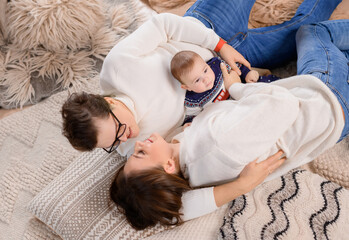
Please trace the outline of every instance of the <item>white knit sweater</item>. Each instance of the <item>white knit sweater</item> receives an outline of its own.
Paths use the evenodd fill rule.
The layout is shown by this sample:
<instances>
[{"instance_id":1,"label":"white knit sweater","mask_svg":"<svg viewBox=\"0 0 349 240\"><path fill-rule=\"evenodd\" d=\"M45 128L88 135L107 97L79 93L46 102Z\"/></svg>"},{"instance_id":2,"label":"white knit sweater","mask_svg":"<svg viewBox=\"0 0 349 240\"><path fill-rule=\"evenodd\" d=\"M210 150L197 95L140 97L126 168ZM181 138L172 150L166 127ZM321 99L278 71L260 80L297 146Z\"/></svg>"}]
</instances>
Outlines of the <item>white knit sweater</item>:
<instances>
[{"instance_id":1,"label":"white knit sweater","mask_svg":"<svg viewBox=\"0 0 349 240\"><path fill-rule=\"evenodd\" d=\"M236 101L228 100L212 104L195 118L190 127L186 128L184 132L174 138L181 142L180 151L180 163L182 171L189 180L191 186L195 187L222 183L230 181L237 177L246 164L258 158L262 160L282 149L285 153L287 158L286 162L266 179L267 181L280 176L292 169L311 161L323 152L334 145L339 139L344 126L344 121L341 108L337 99L327 86L315 77L308 75L301 75L274 82L270 84L261 83L251 84L233 84L229 90L230 94ZM205 198L201 201L207 201L207 209L216 207L208 205L215 197L208 197L206 192ZM186 205L187 209L182 210L193 215L199 215L203 212L191 212L190 205ZM199 198L200 192L194 197Z\"/></svg>"}]
</instances>

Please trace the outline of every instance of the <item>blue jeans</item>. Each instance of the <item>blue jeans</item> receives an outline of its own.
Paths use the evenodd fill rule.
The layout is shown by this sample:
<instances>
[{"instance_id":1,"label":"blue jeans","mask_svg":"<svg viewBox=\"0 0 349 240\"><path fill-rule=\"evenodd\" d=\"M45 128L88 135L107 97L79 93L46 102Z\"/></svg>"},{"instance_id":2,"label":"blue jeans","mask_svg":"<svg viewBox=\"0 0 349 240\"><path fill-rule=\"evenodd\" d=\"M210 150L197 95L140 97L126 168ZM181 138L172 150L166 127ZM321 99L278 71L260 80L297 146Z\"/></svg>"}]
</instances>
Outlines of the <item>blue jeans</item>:
<instances>
[{"instance_id":1,"label":"blue jeans","mask_svg":"<svg viewBox=\"0 0 349 240\"><path fill-rule=\"evenodd\" d=\"M316 24L301 26L296 35L297 51L298 58L297 63L297 74L310 74L315 76L325 83L335 95L342 106L345 116L345 126L342 132L341 141L349 132L349 20L336 20L332 21L326 21Z\"/></svg>"},{"instance_id":2,"label":"blue jeans","mask_svg":"<svg viewBox=\"0 0 349 240\"><path fill-rule=\"evenodd\" d=\"M249 15L255 0L197 0L188 10L184 16L189 16L194 17L201 21L205 26L214 30L217 34L238 51L250 62L253 67L272 68L282 65L295 58L296 54L295 33L301 25L319 22L328 19L333 11L342 0L305 0L299 7L295 15L291 20L278 25L253 29L248 29L248 25Z\"/></svg>"}]
</instances>

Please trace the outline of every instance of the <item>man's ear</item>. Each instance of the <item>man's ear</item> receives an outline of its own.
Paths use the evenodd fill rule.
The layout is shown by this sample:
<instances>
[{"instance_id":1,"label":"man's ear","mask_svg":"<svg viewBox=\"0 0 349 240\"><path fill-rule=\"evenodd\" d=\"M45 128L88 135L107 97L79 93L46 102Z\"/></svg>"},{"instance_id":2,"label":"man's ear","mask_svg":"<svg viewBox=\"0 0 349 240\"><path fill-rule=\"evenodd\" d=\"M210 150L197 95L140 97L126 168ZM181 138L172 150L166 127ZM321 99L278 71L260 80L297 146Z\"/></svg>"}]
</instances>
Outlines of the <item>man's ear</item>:
<instances>
[{"instance_id":1,"label":"man's ear","mask_svg":"<svg viewBox=\"0 0 349 240\"><path fill-rule=\"evenodd\" d=\"M108 103L110 105L116 105L118 101L113 98L109 97L104 97L104 98Z\"/></svg>"},{"instance_id":2,"label":"man's ear","mask_svg":"<svg viewBox=\"0 0 349 240\"><path fill-rule=\"evenodd\" d=\"M165 172L169 174L174 174L176 173L176 169L175 162L173 159L169 159L166 163L164 167Z\"/></svg>"}]
</instances>

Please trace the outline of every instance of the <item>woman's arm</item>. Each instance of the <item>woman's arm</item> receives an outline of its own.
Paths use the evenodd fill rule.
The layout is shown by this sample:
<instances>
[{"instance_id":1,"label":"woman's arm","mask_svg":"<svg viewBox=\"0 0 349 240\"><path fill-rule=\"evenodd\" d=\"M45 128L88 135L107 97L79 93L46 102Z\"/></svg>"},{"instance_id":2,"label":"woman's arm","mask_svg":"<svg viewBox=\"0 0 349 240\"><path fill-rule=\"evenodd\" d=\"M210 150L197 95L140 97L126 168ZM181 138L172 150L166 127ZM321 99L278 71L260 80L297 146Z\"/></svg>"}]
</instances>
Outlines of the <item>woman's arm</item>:
<instances>
[{"instance_id":1,"label":"woman's arm","mask_svg":"<svg viewBox=\"0 0 349 240\"><path fill-rule=\"evenodd\" d=\"M282 165L286 158L280 158L284 152L280 151L267 159L261 162L257 163L257 159L245 166L238 178L234 181L214 187L214 196L217 207L220 207L225 204L244 194L248 193L256 187L265 180L267 176L280 166Z\"/></svg>"},{"instance_id":2,"label":"woman's arm","mask_svg":"<svg viewBox=\"0 0 349 240\"><path fill-rule=\"evenodd\" d=\"M267 159L259 163L256 162L256 160L248 164L242 171L237 179L231 182L214 187L210 187L192 190L184 193L182 199L183 206L181 211L183 214L182 219L185 221L199 217L210 213L216 210L217 208L250 191L260 184L267 176L281 165L286 159L281 157L284 152L280 151Z\"/></svg>"}]
</instances>

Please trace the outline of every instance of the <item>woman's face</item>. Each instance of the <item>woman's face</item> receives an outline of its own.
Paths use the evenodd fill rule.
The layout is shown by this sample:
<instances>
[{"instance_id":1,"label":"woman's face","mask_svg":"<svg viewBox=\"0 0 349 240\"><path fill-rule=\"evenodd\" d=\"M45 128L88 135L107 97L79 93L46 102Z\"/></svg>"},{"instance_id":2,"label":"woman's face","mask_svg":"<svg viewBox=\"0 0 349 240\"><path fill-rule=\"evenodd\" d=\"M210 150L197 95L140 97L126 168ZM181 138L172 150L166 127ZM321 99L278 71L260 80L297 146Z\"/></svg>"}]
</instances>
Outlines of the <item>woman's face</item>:
<instances>
[{"instance_id":1,"label":"woman's face","mask_svg":"<svg viewBox=\"0 0 349 240\"><path fill-rule=\"evenodd\" d=\"M134 148L134 153L130 156L125 165L124 170L126 175L131 172L144 170L149 169L160 166L165 168L168 161L172 159L173 151L169 144L158 134L154 132L149 138L142 142L137 141Z\"/></svg>"},{"instance_id":2,"label":"woman's face","mask_svg":"<svg viewBox=\"0 0 349 240\"><path fill-rule=\"evenodd\" d=\"M126 124L126 128L124 134L118 139L122 142L126 142L127 139L137 137L139 133L139 128L131 111L122 103L113 99L108 101L115 116L117 117L121 124ZM95 147L102 148L106 148L110 147L115 140L116 132L119 127L118 123L110 113L107 118L96 118L94 121L96 126L98 130L97 137L97 146Z\"/></svg>"}]
</instances>

